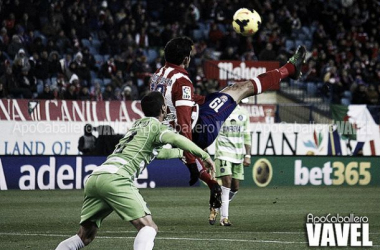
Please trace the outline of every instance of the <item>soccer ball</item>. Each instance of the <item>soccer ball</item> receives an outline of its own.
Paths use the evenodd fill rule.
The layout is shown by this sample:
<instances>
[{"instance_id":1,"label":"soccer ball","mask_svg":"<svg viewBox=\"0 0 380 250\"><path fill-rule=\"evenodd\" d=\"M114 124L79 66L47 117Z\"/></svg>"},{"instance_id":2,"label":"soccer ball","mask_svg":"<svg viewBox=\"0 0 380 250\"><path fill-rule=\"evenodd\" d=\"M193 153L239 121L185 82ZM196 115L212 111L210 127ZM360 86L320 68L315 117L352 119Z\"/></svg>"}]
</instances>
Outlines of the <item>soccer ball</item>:
<instances>
[{"instance_id":1,"label":"soccer ball","mask_svg":"<svg viewBox=\"0 0 380 250\"><path fill-rule=\"evenodd\" d=\"M270 174L270 170L268 164L263 161L261 161L259 166L257 167L256 172L256 178L257 182L261 183L262 184L266 183L268 179Z\"/></svg>"},{"instance_id":2,"label":"soccer ball","mask_svg":"<svg viewBox=\"0 0 380 250\"><path fill-rule=\"evenodd\" d=\"M259 30L261 23L261 18L259 14L254 10L250 10L246 8L242 8L238 10L234 13L232 25L235 31L240 34L244 36L250 36L254 34Z\"/></svg>"}]
</instances>

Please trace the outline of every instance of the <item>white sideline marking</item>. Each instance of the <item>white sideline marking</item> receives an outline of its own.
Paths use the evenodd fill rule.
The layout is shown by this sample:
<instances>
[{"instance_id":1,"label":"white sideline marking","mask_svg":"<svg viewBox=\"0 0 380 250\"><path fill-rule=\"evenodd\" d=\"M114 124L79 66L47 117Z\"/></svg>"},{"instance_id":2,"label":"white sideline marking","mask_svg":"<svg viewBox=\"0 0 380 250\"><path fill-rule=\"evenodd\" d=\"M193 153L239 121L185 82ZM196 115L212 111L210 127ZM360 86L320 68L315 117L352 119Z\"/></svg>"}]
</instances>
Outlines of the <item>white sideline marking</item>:
<instances>
[{"instance_id":1,"label":"white sideline marking","mask_svg":"<svg viewBox=\"0 0 380 250\"><path fill-rule=\"evenodd\" d=\"M307 244L308 242L281 241L279 240L256 240L234 239L207 239L191 238L171 237L156 237L156 240L176 240L199 241L215 241L238 242L261 243L289 244ZM73 235L56 234L34 233L10 233L0 232L0 235L21 236L32 236L55 237L69 237ZM100 239L135 239L135 237L121 236L98 236L95 238ZM296 232L265 232L268 233L298 233ZM119 231L122 232L137 232L135 231ZM380 245L374 245L371 247L380 247ZM371 233L374 234L380 234L380 233Z\"/></svg>"},{"instance_id":2,"label":"white sideline marking","mask_svg":"<svg viewBox=\"0 0 380 250\"><path fill-rule=\"evenodd\" d=\"M241 239L243 240L235 239L208 239L210 238L204 239L192 238L170 237L156 237L156 240L177 240L198 241L219 241L240 242L261 243L268 243L289 244L305 244L308 242L299 242L288 241L266 240L247 240ZM22 236L35 236L54 237L69 237L72 235L52 234L30 233L0 233L0 235ZM95 238L100 239L133 239L136 237L104 236L98 236Z\"/></svg>"},{"instance_id":3,"label":"white sideline marking","mask_svg":"<svg viewBox=\"0 0 380 250\"><path fill-rule=\"evenodd\" d=\"M251 232L243 231L231 231L233 232L227 231L219 231L216 233L221 234L225 233L228 234L282 234L301 235L306 235L306 232L294 232L288 231L290 232L282 231L267 232L265 231L249 231ZM124 230L118 231L111 231L104 230L98 232L105 233L136 233L138 232L133 230L131 231L127 231L129 230L123 231ZM191 231L163 231L159 230L159 233L188 233ZM199 232L199 234L215 234L215 232ZM380 232L371 232L368 234L375 235L380 235Z\"/></svg>"}]
</instances>

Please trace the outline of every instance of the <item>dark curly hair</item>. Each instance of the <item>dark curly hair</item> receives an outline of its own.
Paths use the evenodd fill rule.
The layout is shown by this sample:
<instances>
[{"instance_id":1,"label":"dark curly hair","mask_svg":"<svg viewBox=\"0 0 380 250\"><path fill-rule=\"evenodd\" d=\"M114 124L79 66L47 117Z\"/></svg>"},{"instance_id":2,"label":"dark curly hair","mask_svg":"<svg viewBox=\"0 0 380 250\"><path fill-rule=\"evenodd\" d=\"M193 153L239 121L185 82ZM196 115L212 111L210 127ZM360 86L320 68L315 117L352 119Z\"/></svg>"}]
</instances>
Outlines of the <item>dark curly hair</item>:
<instances>
[{"instance_id":1,"label":"dark curly hair","mask_svg":"<svg viewBox=\"0 0 380 250\"><path fill-rule=\"evenodd\" d=\"M183 61L185 57L189 56L192 49L193 41L188 37L183 36L185 37L179 37L171 39L166 45L164 50L165 54L165 58L166 62L171 63L176 65L180 65Z\"/></svg>"},{"instance_id":2,"label":"dark curly hair","mask_svg":"<svg viewBox=\"0 0 380 250\"><path fill-rule=\"evenodd\" d=\"M146 117L157 117L160 115L162 106L165 104L164 98L161 92L153 91L148 94L142 98L141 103L142 110Z\"/></svg>"}]
</instances>

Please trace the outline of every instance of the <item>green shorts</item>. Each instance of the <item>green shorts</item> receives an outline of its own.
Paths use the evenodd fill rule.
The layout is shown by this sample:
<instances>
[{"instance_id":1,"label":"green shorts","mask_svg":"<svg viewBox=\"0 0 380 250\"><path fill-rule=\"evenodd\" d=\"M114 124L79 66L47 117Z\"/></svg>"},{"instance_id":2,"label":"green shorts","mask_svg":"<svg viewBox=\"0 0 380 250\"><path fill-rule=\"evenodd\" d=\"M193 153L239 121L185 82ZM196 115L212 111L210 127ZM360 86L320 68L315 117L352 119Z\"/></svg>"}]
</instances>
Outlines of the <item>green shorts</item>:
<instances>
[{"instance_id":1,"label":"green shorts","mask_svg":"<svg viewBox=\"0 0 380 250\"><path fill-rule=\"evenodd\" d=\"M219 178L225 176L232 175L232 178L240 180L244 180L244 168L243 163L233 163L228 161L217 159L215 160L216 172L216 177Z\"/></svg>"},{"instance_id":2,"label":"green shorts","mask_svg":"<svg viewBox=\"0 0 380 250\"><path fill-rule=\"evenodd\" d=\"M80 223L89 220L96 223L97 227L100 227L102 221L114 210L124 221L131 221L145 216L151 213L139 191L134 185L132 179L117 174L105 173L99 174L92 174L85 183L84 192L84 200L81 212L81 219Z\"/></svg>"}]
</instances>

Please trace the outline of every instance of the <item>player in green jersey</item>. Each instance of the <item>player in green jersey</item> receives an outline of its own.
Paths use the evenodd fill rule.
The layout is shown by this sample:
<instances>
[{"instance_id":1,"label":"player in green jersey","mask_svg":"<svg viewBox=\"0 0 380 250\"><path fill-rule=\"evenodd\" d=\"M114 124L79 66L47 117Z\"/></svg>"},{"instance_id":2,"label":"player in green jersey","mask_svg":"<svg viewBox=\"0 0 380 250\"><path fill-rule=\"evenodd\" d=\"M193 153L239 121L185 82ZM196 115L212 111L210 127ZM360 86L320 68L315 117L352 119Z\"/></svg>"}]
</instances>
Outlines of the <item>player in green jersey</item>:
<instances>
[{"instance_id":1,"label":"player in green jersey","mask_svg":"<svg viewBox=\"0 0 380 250\"><path fill-rule=\"evenodd\" d=\"M250 166L251 139L249 129L249 114L245 109L238 105L223 125L217 138L215 145L216 149L215 153L216 177L221 178L222 182L222 205L220 209L220 225L225 226L232 226L228 218L229 210L229 203L236 194L239 188L240 180L244 180L244 166ZM218 209L211 207L209 221L211 225L215 224Z\"/></svg>"},{"instance_id":2,"label":"player in green jersey","mask_svg":"<svg viewBox=\"0 0 380 250\"><path fill-rule=\"evenodd\" d=\"M136 121L126 135L122 138L114 151L101 166L94 170L86 182L84 190L84 200L81 213L80 227L77 234L61 242L56 249L60 250L67 249L80 249L92 242L104 218L114 211L124 220L128 221L136 227L138 233L134 241L134 250L143 250L153 249L155 236L158 230L157 226L152 219L151 214L143 198L133 183L134 178L155 158L163 159L174 158L181 158L183 154L182 150L186 150L198 157L202 158L211 169L215 170L214 164L209 155L191 141L184 137L169 130L167 126L160 124L166 115L167 107L162 94L158 92L151 92L141 100L142 109L146 117ZM170 149L159 148L166 144L170 144L178 148Z\"/></svg>"}]
</instances>

